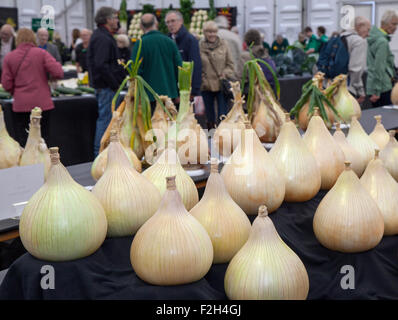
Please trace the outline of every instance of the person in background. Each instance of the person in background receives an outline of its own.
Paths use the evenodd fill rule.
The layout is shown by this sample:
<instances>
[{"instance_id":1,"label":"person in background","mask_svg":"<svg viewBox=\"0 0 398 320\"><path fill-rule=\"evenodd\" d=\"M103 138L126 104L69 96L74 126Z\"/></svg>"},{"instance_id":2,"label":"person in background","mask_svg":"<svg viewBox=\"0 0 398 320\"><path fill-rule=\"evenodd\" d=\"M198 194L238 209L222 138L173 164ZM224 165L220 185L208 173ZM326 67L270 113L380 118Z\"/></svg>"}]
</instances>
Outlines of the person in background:
<instances>
[{"instance_id":1,"label":"person in background","mask_svg":"<svg viewBox=\"0 0 398 320\"><path fill-rule=\"evenodd\" d=\"M371 29L368 39L367 63L368 71L366 90L374 107L378 107L391 104L391 92L393 85L393 80L396 74L395 73L394 56L391 50L389 43L398 26L398 14L393 10L387 10L382 16L380 29L374 26Z\"/></svg>"},{"instance_id":2,"label":"person in background","mask_svg":"<svg viewBox=\"0 0 398 320\"><path fill-rule=\"evenodd\" d=\"M328 41L328 37L326 35L326 31L325 27L321 26L320 25L317 29L317 34L319 38L318 37L319 45L319 52L321 51L324 46L325 46Z\"/></svg>"},{"instance_id":3,"label":"person in background","mask_svg":"<svg viewBox=\"0 0 398 320\"><path fill-rule=\"evenodd\" d=\"M27 137L27 131L31 110L37 106L43 110L41 124L43 138L48 142L49 132L49 119L51 112L54 107L48 82L47 74L49 74L55 79L63 79L63 70L61 64L56 61L46 50L39 49L36 44L36 37L32 30L26 28L22 28L17 32L16 43L16 49L10 53L4 58L1 82L4 89L13 95L13 102L12 109L15 114L16 120L15 127L16 137L21 146L25 146Z\"/></svg>"},{"instance_id":4,"label":"person in background","mask_svg":"<svg viewBox=\"0 0 398 320\"><path fill-rule=\"evenodd\" d=\"M162 95L166 95L172 99L177 98L179 94L178 89L178 66L182 66L182 59L175 42L165 35L158 31L158 21L154 15L148 13L141 16L141 29L143 30L141 56L143 60L138 73L144 78L157 94ZM133 51L131 59L135 61L139 46L135 45ZM150 100L153 110L156 104L153 95L148 92L148 96Z\"/></svg>"},{"instance_id":5,"label":"person in background","mask_svg":"<svg viewBox=\"0 0 398 320\"><path fill-rule=\"evenodd\" d=\"M183 61L194 61L194 67L192 81L192 87L191 94L194 98L195 103L199 99L200 93L202 74L202 65L199 48L199 43L197 39L191 34L188 31L183 24L183 18L181 13L177 11L171 11L167 12L165 19L166 24L169 31L169 37L175 41L176 43Z\"/></svg>"},{"instance_id":6,"label":"person in background","mask_svg":"<svg viewBox=\"0 0 398 320\"><path fill-rule=\"evenodd\" d=\"M15 42L14 29L11 25L7 24L4 24L0 29L0 39L1 37L0 46L0 76L1 76L3 60L7 54L16 48Z\"/></svg>"},{"instance_id":7,"label":"person in background","mask_svg":"<svg viewBox=\"0 0 398 320\"><path fill-rule=\"evenodd\" d=\"M60 53L62 64L66 63L65 62L70 60L70 57L69 50L66 46L64 42L62 42L59 32L55 32L54 34L53 41L54 39L53 44L58 48L58 52Z\"/></svg>"},{"instance_id":8,"label":"person in background","mask_svg":"<svg viewBox=\"0 0 398 320\"><path fill-rule=\"evenodd\" d=\"M123 61L124 63L128 63L126 62L131 59L131 51L129 47L130 41L127 35L123 34L119 34L116 36L116 40L119 51L120 57Z\"/></svg>"},{"instance_id":9,"label":"person in background","mask_svg":"<svg viewBox=\"0 0 398 320\"><path fill-rule=\"evenodd\" d=\"M251 51L255 58L261 59L270 65L272 69L276 72L276 67L275 63L271 58L266 50L263 46L261 36L258 30L254 29L249 29L246 33L244 37L244 41L248 48L252 45ZM250 51L246 51L242 53L241 58L238 69L238 76L242 78L244 65L247 61L251 59ZM260 66L267 80L273 89L275 90L275 84L274 79L272 73L265 65L260 63Z\"/></svg>"},{"instance_id":10,"label":"person in background","mask_svg":"<svg viewBox=\"0 0 398 320\"><path fill-rule=\"evenodd\" d=\"M76 46L75 52L76 54L76 64L77 72L79 73L83 72L88 71L87 54L89 44L92 33L92 31L88 29L82 29L80 33L80 36L82 40L82 42Z\"/></svg>"},{"instance_id":11,"label":"person in background","mask_svg":"<svg viewBox=\"0 0 398 320\"><path fill-rule=\"evenodd\" d=\"M213 21L208 21L203 24L204 39L201 40L199 45L202 64L202 80L201 89L204 102L207 119L207 125L208 129L214 128L216 122L218 123L221 115L225 115L228 111L228 104L221 89L221 79L232 80L235 76L235 71L233 59L228 46L227 42L219 37L217 24ZM218 115L215 115L214 100L217 99Z\"/></svg>"},{"instance_id":12,"label":"person in background","mask_svg":"<svg viewBox=\"0 0 398 320\"><path fill-rule=\"evenodd\" d=\"M319 52L320 45L319 41L315 35L314 35L311 27L307 26L304 30L304 32L308 40L307 44L305 48L306 55L315 54Z\"/></svg>"},{"instance_id":13,"label":"person in background","mask_svg":"<svg viewBox=\"0 0 398 320\"><path fill-rule=\"evenodd\" d=\"M263 45L263 47L267 50L268 54L270 53L271 49L270 45L263 39L265 39L265 35L264 33L260 33L261 41Z\"/></svg>"},{"instance_id":14,"label":"person in background","mask_svg":"<svg viewBox=\"0 0 398 320\"><path fill-rule=\"evenodd\" d=\"M76 50L75 52L77 45L79 45L82 41L82 40L80 36L80 30L75 28L75 29L72 30L72 42L70 48L69 48L71 56L72 61L76 61Z\"/></svg>"},{"instance_id":15,"label":"person in background","mask_svg":"<svg viewBox=\"0 0 398 320\"><path fill-rule=\"evenodd\" d=\"M113 97L124 79L125 71L122 66L118 64L118 59L120 59L119 52L114 35L118 29L118 18L117 11L110 7L100 7L96 13L95 20L97 28L91 36L87 54L87 58L89 74L90 86L95 89L95 93L98 103L98 114L94 144L94 156L98 155L101 139L112 117L111 110L111 105Z\"/></svg>"},{"instance_id":16,"label":"person in background","mask_svg":"<svg viewBox=\"0 0 398 320\"><path fill-rule=\"evenodd\" d=\"M229 24L228 19L224 16L220 15L215 18L215 23L217 24L218 28L218 35L221 39L226 40L230 50L234 64L235 68L236 73L237 71L237 67L239 63L242 50L242 43L239 36L236 33L232 32L227 28L229 28Z\"/></svg>"},{"instance_id":17,"label":"person in background","mask_svg":"<svg viewBox=\"0 0 398 320\"><path fill-rule=\"evenodd\" d=\"M50 53L56 60L58 62L62 64L62 61L61 56L56 45L53 44L48 42L49 36L48 30L45 28L39 28L37 32L38 43L38 47L43 49Z\"/></svg>"},{"instance_id":18,"label":"person in background","mask_svg":"<svg viewBox=\"0 0 398 320\"><path fill-rule=\"evenodd\" d=\"M366 96L362 76L367 67L367 49L368 47L366 38L368 37L371 24L369 20L363 17L359 16L355 18L353 30L347 30L341 33L341 37L345 38L347 42L347 47L349 55L348 75L349 79L349 84L348 89L354 97L356 97L360 104L364 102Z\"/></svg>"},{"instance_id":19,"label":"person in background","mask_svg":"<svg viewBox=\"0 0 398 320\"><path fill-rule=\"evenodd\" d=\"M270 55L272 56L276 56L276 55L281 53L285 53L287 48L289 45L289 43L287 39L285 38L280 34L278 34L275 41L272 44Z\"/></svg>"},{"instance_id":20,"label":"person in background","mask_svg":"<svg viewBox=\"0 0 398 320\"><path fill-rule=\"evenodd\" d=\"M298 40L296 40L293 44L294 47L302 50L305 51L306 43L306 35L302 32L301 31L298 35Z\"/></svg>"}]
</instances>

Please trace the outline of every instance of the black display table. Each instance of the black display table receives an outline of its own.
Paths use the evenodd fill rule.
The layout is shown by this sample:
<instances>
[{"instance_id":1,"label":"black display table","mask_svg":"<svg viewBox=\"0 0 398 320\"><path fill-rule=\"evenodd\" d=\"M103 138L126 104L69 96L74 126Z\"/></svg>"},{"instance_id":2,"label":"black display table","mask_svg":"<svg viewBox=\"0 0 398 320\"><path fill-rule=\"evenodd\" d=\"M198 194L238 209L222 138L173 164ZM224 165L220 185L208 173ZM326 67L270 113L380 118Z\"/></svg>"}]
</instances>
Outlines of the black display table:
<instances>
[{"instance_id":1,"label":"black display table","mask_svg":"<svg viewBox=\"0 0 398 320\"><path fill-rule=\"evenodd\" d=\"M130 264L129 253L132 237L107 239L98 251L89 257L69 262L47 262L38 260L27 253L22 256L12 264L0 288L0 299L166 299L226 299L223 282L227 264L214 265L204 279L192 284L180 286L162 287L146 284L137 277ZM321 246L314 236L312 225L314 213L325 192L321 192L313 199L303 203L284 203L276 212L269 214L278 232L287 245L295 251L305 264L309 276L310 284L309 299L398 299L398 236L384 237L379 245L370 251L354 254L345 254L332 251ZM55 289L42 290L40 284L42 275L40 271L43 265L52 265L55 271ZM351 266L355 272L354 279L355 288L344 290L341 285L345 273L340 273L344 266Z\"/></svg>"},{"instance_id":2,"label":"black display table","mask_svg":"<svg viewBox=\"0 0 398 320\"><path fill-rule=\"evenodd\" d=\"M46 141L48 147L57 146L60 148L60 154L64 165L66 166L93 161L94 160L93 147L96 125L96 120L98 116L96 96L88 94L80 96L66 96L53 98L55 108L51 114L50 118L49 141ZM14 127L15 119L15 114L12 110L12 100L0 100L0 104L2 105L7 129L10 135L15 139ZM23 142L18 141L24 148Z\"/></svg>"}]
</instances>

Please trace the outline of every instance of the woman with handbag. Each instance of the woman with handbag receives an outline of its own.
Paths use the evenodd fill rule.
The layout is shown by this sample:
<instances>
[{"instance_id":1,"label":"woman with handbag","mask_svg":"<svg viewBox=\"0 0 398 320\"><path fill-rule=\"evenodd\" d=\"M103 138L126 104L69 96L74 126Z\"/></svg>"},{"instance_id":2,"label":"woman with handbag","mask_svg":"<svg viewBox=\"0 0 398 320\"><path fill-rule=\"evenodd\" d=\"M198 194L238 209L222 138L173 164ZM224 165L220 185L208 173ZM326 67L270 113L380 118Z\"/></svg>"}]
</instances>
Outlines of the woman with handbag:
<instances>
[{"instance_id":1,"label":"woman with handbag","mask_svg":"<svg viewBox=\"0 0 398 320\"><path fill-rule=\"evenodd\" d=\"M201 40L199 44L202 63L202 80L201 89L202 95L205 105L207 119L208 129L214 128L215 124L219 122L220 116L228 113L228 102L225 96L226 92L228 95L229 80L234 80L235 76L234 65L232 57L227 43L217 35L218 29L217 24L213 21L208 21L203 24L204 39ZM217 100L218 113L216 118L214 103L215 100Z\"/></svg>"},{"instance_id":2,"label":"woman with handbag","mask_svg":"<svg viewBox=\"0 0 398 320\"><path fill-rule=\"evenodd\" d=\"M64 74L61 64L56 61L54 57L45 50L37 47L35 35L32 30L26 28L22 28L17 32L16 43L16 49L5 56L3 63L3 70L1 80L2 85L4 89L12 94L14 99L12 109L14 112L16 140L24 147L27 137L26 129L28 128L31 109L37 106L43 110L41 122L42 134L43 138L47 141L49 129L49 116L50 112L54 107L48 82L47 73L55 79L62 79Z\"/></svg>"}]
</instances>

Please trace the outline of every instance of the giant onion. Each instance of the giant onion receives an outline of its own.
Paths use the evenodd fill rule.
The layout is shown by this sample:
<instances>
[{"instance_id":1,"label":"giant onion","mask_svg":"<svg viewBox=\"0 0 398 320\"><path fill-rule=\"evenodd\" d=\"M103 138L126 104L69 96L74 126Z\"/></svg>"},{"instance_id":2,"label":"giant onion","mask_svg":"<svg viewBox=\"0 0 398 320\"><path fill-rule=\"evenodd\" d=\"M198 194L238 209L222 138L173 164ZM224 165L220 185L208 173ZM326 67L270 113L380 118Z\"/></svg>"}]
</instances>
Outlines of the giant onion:
<instances>
[{"instance_id":1,"label":"giant onion","mask_svg":"<svg viewBox=\"0 0 398 320\"><path fill-rule=\"evenodd\" d=\"M282 174L285 180L286 189L285 194L285 201L300 202L309 200L317 194L321 185L321 174L316 160L301 137L294 123L290 119L289 115L287 112L285 122L282 127L279 135L273 147L270 152L270 155L278 169Z\"/></svg>"},{"instance_id":2,"label":"giant onion","mask_svg":"<svg viewBox=\"0 0 398 320\"><path fill-rule=\"evenodd\" d=\"M372 140L378 145L379 149L380 150L384 149L384 148L387 144L389 140L389 135L382 123L382 116L377 114L374 118L376 119L376 124L374 129L370 135L369 135Z\"/></svg>"},{"instance_id":3,"label":"giant onion","mask_svg":"<svg viewBox=\"0 0 398 320\"><path fill-rule=\"evenodd\" d=\"M99 199L106 213L108 222L108 236L112 237L132 235L153 215L158 208L160 200L160 194L157 188L147 179L134 169L126 155L123 147L119 140L117 131L112 130L110 139L108 160L106 170L94 187L92 191L95 196Z\"/></svg>"},{"instance_id":4,"label":"giant onion","mask_svg":"<svg viewBox=\"0 0 398 320\"><path fill-rule=\"evenodd\" d=\"M368 192L362 185L359 179L349 166L349 162L346 162L346 168L340 176L334 186L325 196L320 203L315 213L313 223L314 232L319 242L324 246L332 250L343 252L360 252L372 249L379 243L382 238L384 230L384 220L379 208Z\"/></svg>"},{"instance_id":5,"label":"giant onion","mask_svg":"<svg viewBox=\"0 0 398 320\"><path fill-rule=\"evenodd\" d=\"M389 172L398 183L398 143L396 139L395 138L395 130L390 130L389 132L390 136L389 141L385 148L381 151L380 156L380 157L383 161L384 165Z\"/></svg>"},{"instance_id":6,"label":"giant onion","mask_svg":"<svg viewBox=\"0 0 398 320\"><path fill-rule=\"evenodd\" d=\"M22 242L27 251L38 259L53 261L64 261L82 258L91 254L99 248L105 239L107 230L107 221L105 213L100 203L94 195L73 180L66 169L59 160L58 148L51 148L51 167L45 184L34 194L25 207L20 219L19 229Z\"/></svg>"},{"instance_id":7,"label":"giant onion","mask_svg":"<svg viewBox=\"0 0 398 320\"><path fill-rule=\"evenodd\" d=\"M255 215L258 209L258 206L265 203L271 212L277 210L282 203L285 195L285 185L284 178L279 171L273 160L261 143L256 133L251 127L249 122L245 122L246 129L242 131L242 137L240 143L226 163L221 172L223 178L229 193L233 199L243 210L247 215Z\"/></svg>"},{"instance_id":8,"label":"giant onion","mask_svg":"<svg viewBox=\"0 0 398 320\"><path fill-rule=\"evenodd\" d=\"M238 300L302 300L307 298L309 287L309 281L306 269L299 257L283 242L268 215L265 206L260 206L258 217L254 220L249 238L245 245L238 252L231 261L227 269L224 281L225 291L229 299Z\"/></svg>"},{"instance_id":9,"label":"giant onion","mask_svg":"<svg viewBox=\"0 0 398 320\"><path fill-rule=\"evenodd\" d=\"M0 104L0 169L3 169L16 166L19 164L21 153L22 155L22 149L19 144L19 143L15 141L12 137L10 137L5 126L4 117L2 109Z\"/></svg>"},{"instance_id":10,"label":"giant onion","mask_svg":"<svg viewBox=\"0 0 398 320\"><path fill-rule=\"evenodd\" d=\"M138 231L132 243L130 253L131 262L134 270L141 279L149 283L156 285L177 285L184 284L196 281L200 279L207 273L211 266L213 258L213 249L211 241L206 231L203 227L193 216L188 213L183 204L179 193L176 188L175 176L167 178L167 189L164 194L158 210Z\"/></svg>"}]
</instances>

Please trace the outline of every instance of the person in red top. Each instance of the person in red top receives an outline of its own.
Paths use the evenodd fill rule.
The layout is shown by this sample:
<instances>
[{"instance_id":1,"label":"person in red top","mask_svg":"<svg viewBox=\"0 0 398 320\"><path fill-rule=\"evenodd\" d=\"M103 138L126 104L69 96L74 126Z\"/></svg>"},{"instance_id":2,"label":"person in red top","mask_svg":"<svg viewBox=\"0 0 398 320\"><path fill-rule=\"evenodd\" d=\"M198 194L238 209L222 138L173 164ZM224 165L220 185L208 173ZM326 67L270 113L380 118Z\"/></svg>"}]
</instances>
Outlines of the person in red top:
<instances>
[{"instance_id":1,"label":"person in red top","mask_svg":"<svg viewBox=\"0 0 398 320\"><path fill-rule=\"evenodd\" d=\"M25 145L27 137L26 129L29 123L30 111L37 106L43 110L41 122L42 131L42 135L45 140L48 136L49 128L49 118L50 112L54 107L48 82L48 73L54 79L62 79L64 75L61 64L56 61L47 51L37 47L35 35L32 30L26 28L22 28L17 32L16 43L16 49L5 56L3 63L3 70L1 78L1 82L4 89L12 94L14 99L12 109L15 113L15 117L16 121L15 126L16 138L21 145Z\"/></svg>"}]
</instances>

